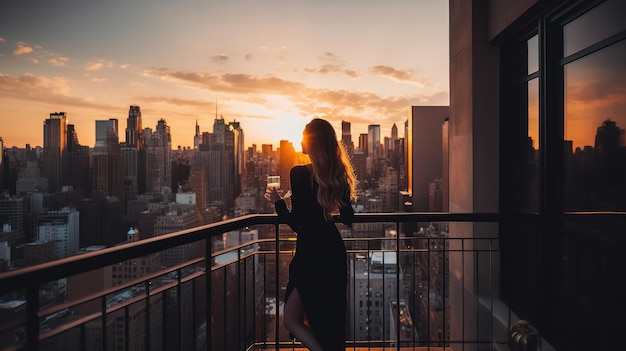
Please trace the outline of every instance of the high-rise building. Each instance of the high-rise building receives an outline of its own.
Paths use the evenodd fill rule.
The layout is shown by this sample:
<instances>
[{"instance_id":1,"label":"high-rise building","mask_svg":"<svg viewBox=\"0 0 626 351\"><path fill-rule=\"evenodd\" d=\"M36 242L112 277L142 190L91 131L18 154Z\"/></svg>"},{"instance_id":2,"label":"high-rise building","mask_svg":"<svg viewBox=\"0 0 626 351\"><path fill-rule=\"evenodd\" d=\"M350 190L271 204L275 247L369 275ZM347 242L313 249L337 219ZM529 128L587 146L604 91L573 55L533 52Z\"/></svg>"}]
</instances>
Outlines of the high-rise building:
<instances>
[{"instance_id":1,"label":"high-rise building","mask_svg":"<svg viewBox=\"0 0 626 351\"><path fill-rule=\"evenodd\" d=\"M200 144L202 140L201 138L200 127L197 120L196 121L194 139L194 149L198 149L199 145Z\"/></svg>"},{"instance_id":2,"label":"high-rise building","mask_svg":"<svg viewBox=\"0 0 626 351\"><path fill-rule=\"evenodd\" d=\"M245 166L246 166L244 150L244 133L239 122L234 121L228 123L229 130L233 138L233 161L234 171L233 199L241 194L243 187L243 176L245 172Z\"/></svg>"},{"instance_id":3,"label":"high-rise building","mask_svg":"<svg viewBox=\"0 0 626 351\"><path fill-rule=\"evenodd\" d=\"M142 127L142 120L140 108L139 106L130 106L127 120L126 137L126 143L127 147L133 147L137 149L141 148L143 144Z\"/></svg>"},{"instance_id":4,"label":"high-rise building","mask_svg":"<svg viewBox=\"0 0 626 351\"><path fill-rule=\"evenodd\" d=\"M201 176L201 172L193 169L200 167L205 167L205 176L208 183L206 200L210 204L223 206L226 211L231 211L234 205L234 200L241 192L245 163L243 130L239 122L234 121L226 124L222 116L215 118L212 133L202 132L202 143L198 146L198 151L192 158L190 164L197 180ZM199 194L199 198L203 198L204 194ZM196 189L202 188L196 185Z\"/></svg>"},{"instance_id":5,"label":"high-rise building","mask_svg":"<svg viewBox=\"0 0 626 351\"><path fill-rule=\"evenodd\" d=\"M48 192L48 188L49 184L47 178L42 177L40 168L38 162L34 161L27 161L26 163L19 171L16 183L16 191L18 194L25 193L30 193L39 191L44 193Z\"/></svg>"},{"instance_id":6,"label":"high-rise building","mask_svg":"<svg viewBox=\"0 0 626 351\"><path fill-rule=\"evenodd\" d=\"M128 200L136 198L139 192L139 181L140 167L145 171L145 164L140 164L140 151L144 144L143 139L143 135L141 111L139 106L130 106L127 120L126 135L125 143L121 146L123 176L124 198ZM142 188L142 192L145 191L145 179L141 180Z\"/></svg>"},{"instance_id":7,"label":"high-rise building","mask_svg":"<svg viewBox=\"0 0 626 351\"><path fill-rule=\"evenodd\" d=\"M194 204L185 203L170 207L167 213L158 217L154 226L154 235L157 236L184 230L196 227L202 224L201 217ZM196 242L191 244L186 244L165 250L160 253L160 262L162 266L170 267L190 260L197 257L200 252L199 244Z\"/></svg>"},{"instance_id":8,"label":"high-rise building","mask_svg":"<svg viewBox=\"0 0 626 351\"><path fill-rule=\"evenodd\" d=\"M368 125L367 144L368 156L376 158L380 157L379 150L381 143L381 132L379 124Z\"/></svg>"},{"instance_id":9,"label":"high-rise building","mask_svg":"<svg viewBox=\"0 0 626 351\"><path fill-rule=\"evenodd\" d=\"M171 189L171 165L170 161L171 141L170 129L165 120L161 118L158 122L154 132L149 128L144 128L145 160L140 160L145 169L145 191L150 192L162 192L164 188Z\"/></svg>"},{"instance_id":10,"label":"high-rise building","mask_svg":"<svg viewBox=\"0 0 626 351\"><path fill-rule=\"evenodd\" d=\"M371 251L369 257L357 258L350 261L349 293L350 301L348 305L348 314L354 317L354 321L348 334L352 336L357 340L380 340L396 338L391 333L394 315L392 310L393 302L397 302L398 293L397 289L403 286L402 280L403 274L396 274L396 264L397 258L395 252ZM404 300L404 292L400 291L400 299ZM399 283L397 277L401 277Z\"/></svg>"},{"instance_id":11,"label":"high-rise building","mask_svg":"<svg viewBox=\"0 0 626 351\"><path fill-rule=\"evenodd\" d=\"M62 176L63 162L62 158L66 148L67 142L67 130L68 118L65 112L50 113L49 118L44 121L44 126L43 130L44 134L43 172L49 183L48 191L55 192L61 189L63 182Z\"/></svg>"},{"instance_id":12,"label":"high-rise building","mask_svg":"<svg viewBox=\"0 0 626 351\"><path fill-rule=\"evenodd\" d=\"M2 137L0 137L0 194L4 188L4 165L3 161L4 155L4 143Z\"/></svg>"},{"instance_id":13,"label":"high-rise building","mask_svg":"<svg viewBox=\"0 0 626 351\"><path fill-rule=\"evenodd\" d=\"M347 153L351 156L353 155L354 149L354 144L352 140L351 133L351 123L346 121L342 121L342 136L341 140L343 143L346 149Z\"/></svg>"},{"instance_id":14,"label":"high-rise building","mask_svg":"<svg viewBox=\"0 0 626 351\"><path fill-rule=\"evenodd\" d=\"M74 191L78 191L84 196L91 196L91 188L92 184L89 183L91 168L90 170L90 154L89 147L81 145L78 139L78 135L73 124L67 124L67 146L63 156L63 177L65 185L71 185Z\"/></svg>"},{"instance_id":15,"label":"high-rise building","mask_svg":"<svg viewBox=\"0 0 626 351\"><path fill-rule=\"evenodd\" d=\"M429 210L429 183L441 178L442 168L442 125L449 114L449 106L412 106L410 110L411 117L409 121L411 126L412 142L408 149L410 153L409 157L412 161L412 165L410 177L412 184L412 191L413 211L423 212Z\"/></svg>"},{"instance_id":16,"label":"high-rise building","mask_svg":"<svg viewBox=\"0 0 626 351\"><path fill-rule=\"evenodd\" d=\"M93 151L92 165L93 171L93 191L106 196L112 196L124 203L124 186L121 147L119 143L118 132L118 119L96 120L96 144Z\"/></svg>"},{"instance_id":17,"label":"high-rise building","mask_svg":"<svg viewBox=\"0 0 626 351\"><path fill-rule=\"evenodd\" d=\"M45 241L51 241L55 242L55 259L59 259L68 257L78 252L79 248L79 212L74 208L67 207L57 211L44 211L38 218L38 240Z\"/></svg>"},{"instance_id":18,"label":"high-rise building","mask_svg":"<svg viewBox=\"0 0 626 351\"><path fill-rule=\"evenodd\" d=\"M8 223L13 230L17 231L17 235L24 238L26 234L25 227L26 219L25 217L28 212L27 198L20 196L12 196L0 195L0 224Z\"/></svg>"},{"instance_id":19,"label":"high-rise building","mask_svg":"<svg viewBox=\"0 0 626 351\"><path fill-rule=\"evenodd\" d=\"M296 157L295 150L292 143L287 140L281 140L280 143L279 155L280 160L278 174L280 177L281 182L280 187L283 189L291 189L290 178L290 172L291 168L295 165Z\"/></svg>"},{"instance_id":20,"label":"high-rise building","mask_svg":"<svg viewBox=\"0 0 626 351\"><path fill-rule=\"evenodd\" d=\"M366 133L361 133L360 135L359 133L358 148L359 150L363 151L364 155L367 156L368 154L368 134Z\"/></svg>"}]
</instances>

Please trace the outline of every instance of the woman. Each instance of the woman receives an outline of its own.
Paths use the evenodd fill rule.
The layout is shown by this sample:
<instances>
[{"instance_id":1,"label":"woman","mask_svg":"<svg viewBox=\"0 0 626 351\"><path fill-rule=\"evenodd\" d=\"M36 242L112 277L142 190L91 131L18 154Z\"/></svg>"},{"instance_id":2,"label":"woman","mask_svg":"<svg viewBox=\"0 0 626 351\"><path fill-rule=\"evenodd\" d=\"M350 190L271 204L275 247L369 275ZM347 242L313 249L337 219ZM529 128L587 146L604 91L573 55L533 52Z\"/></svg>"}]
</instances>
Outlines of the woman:
<instances>
[{"instance_id":1,"label":"woman","mask_svg":"<svg viewBox=\"0 0 626 351\"><path fill-rule=\"evenodd\" d=\"M343 147L338 143L334 129L330 123L322 119L313 119L303 130L302 152L309 155L311 164L293 167L290 172L291 186L291 212L277 190L272 188L269 195L269 200L274 203L277 213L297 234L296 252L289 268L289 280L285 297L284 322L291 335L312 351L332 351L345 350L345 339L347 275L346 248L331 216L338 213L341 222L350 226L354 213L350 203L355 199L356 181L352 167Z\"/></svg>"}]
</instances>

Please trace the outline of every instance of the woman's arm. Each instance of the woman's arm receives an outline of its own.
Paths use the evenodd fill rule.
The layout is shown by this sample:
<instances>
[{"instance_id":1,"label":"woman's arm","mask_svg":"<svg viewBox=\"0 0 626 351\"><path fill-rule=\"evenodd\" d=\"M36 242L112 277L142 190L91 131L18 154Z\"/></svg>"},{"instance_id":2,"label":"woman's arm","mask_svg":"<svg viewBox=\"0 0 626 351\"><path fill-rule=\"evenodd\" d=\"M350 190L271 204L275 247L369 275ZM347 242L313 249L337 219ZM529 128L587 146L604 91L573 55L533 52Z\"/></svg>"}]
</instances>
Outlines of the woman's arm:
<instances>
[{"instance_id":1,"label":"woman's arm","mask_svg":"<svg viewBox=\"0 0 626 351\"><path fill-rule=\"evenodd\" d=\"M285 200L281 198L276 189L273 189L270 194L270 200L274 203L277 214L292 228L297 234L302 228L302 221L298 219L298 215L299 207L302 207L300 203L303 189L301 189L302 177L298 176L295 166L290 172L290 177L292 190L291 200L292 208L290 211L287 207Z\"/></svg>"},{"instance_id":2,"label":"woman's arm","mask_svg":"<svg viewBox=\"0 0 626 351\"><path fill-rule=\"evenodd\" d=\"M342 201L342 206L340 209L339 220L346 225L351 228L354 218L354 210L351 204L349 190L344 193Z\"/></svg>"}]
</instances>

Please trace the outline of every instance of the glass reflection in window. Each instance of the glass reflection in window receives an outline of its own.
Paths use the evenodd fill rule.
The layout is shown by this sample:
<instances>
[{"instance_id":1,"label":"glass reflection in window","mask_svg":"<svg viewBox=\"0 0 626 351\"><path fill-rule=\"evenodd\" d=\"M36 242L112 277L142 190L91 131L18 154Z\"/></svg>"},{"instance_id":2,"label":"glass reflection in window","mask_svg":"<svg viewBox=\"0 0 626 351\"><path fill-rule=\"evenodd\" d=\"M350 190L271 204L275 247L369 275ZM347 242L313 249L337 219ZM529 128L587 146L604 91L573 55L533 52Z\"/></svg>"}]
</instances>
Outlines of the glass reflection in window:
<instances>
[{"instance_id":1,"label":"glass reflection in window","mask_svg":"<svg viewBox=\"0 0 626 351\"><path fill-rule=\"evenodd\" d=\"M538 42L538 35L535 35L527 41L528 65L528 70L527 74L529 75L534 73L538 71L539 67Z\"/></svg>"},{"instance_id":2,"label":"glass reflection in window","mask_svg":"<svg viewBox=\"0 0 626 351\"><path fill-rule=\"evenodd\" d=\"M626 29L626 21L624 21L624 15L626 12L626 1L622 0L608 0L563 27L564 42L564 57L568 56Z\"/></svg>"},{"instance_id":3,"label":"glass reflection in window","mask_svg":"<svg viewBox=\"0 0 626 351\"><path fill-rule=\"evenodd\" d=\"M626 211L626 152L624 140L624 128L626 128L626 41L621 41L607 48L573 62L565 66L565 160L566 164L565 195L565 211L571 211Z\"/></svg>"}]
</instances>

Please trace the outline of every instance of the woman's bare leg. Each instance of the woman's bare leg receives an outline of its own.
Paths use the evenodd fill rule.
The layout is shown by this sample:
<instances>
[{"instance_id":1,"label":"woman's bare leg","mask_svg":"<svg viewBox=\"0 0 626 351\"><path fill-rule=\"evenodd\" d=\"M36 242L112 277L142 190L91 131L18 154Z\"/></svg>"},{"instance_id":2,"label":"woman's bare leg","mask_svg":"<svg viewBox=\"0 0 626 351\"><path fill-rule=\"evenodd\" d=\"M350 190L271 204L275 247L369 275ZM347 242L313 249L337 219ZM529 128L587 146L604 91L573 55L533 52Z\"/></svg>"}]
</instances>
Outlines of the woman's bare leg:
<instances>
[{"instance_id":1,"label":"woman's bare leg","mask_svg":"<svg viewBox=\"0 0 626 351\"><path fill-rule=\"evenodd\" d=\"M310 328L304 324L304 317L305 315L303 305L297 289L295 287L289 296L284 309L284 324L291 334L297 339L306 347L313 351L323 351L319 343Z\"/></svg>"}]
</instances>

